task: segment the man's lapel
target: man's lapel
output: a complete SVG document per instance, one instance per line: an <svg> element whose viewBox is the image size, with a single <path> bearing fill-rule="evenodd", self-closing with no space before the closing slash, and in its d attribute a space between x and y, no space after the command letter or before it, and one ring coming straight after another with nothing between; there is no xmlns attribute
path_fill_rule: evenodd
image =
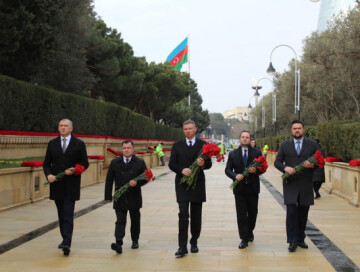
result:
<svg viewBox="0 0 360 272"><path fill-rule="evenodd" d="M303 138L303 140L300 152L299 156L303 156L301 155L303 154L305 149L307 145L306 146L307 139L305 138Z"/></svg>
<svg viewBox="0 0 360 272"><path fill-rule="evenodd" d="M69 143L66 149L65 154L69 152L68 151L72 149L74 147L75 143L75 137L72 135Z"/></svg>
<svg viewBox="0 0 360 272"><path fill-rule="evenodd" d="M61 136L60 136L55 139L55 143L56 151L60 154L64 153L63 152L62 149Z"/></svg>
<svg viewBox="0 0 360 272"><path fill-rule="evenodd" d="M297 153L295 145L294 138L292 138L288 141L291 141L289 143L290 147L290 151L295 153L295 154L299 156Z"/></svg>

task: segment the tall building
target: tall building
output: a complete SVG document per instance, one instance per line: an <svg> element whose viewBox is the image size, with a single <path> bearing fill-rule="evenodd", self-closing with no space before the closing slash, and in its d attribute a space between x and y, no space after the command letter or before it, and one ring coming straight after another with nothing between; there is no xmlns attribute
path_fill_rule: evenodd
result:
<svg viewBox="0 0 360 272"><path fill-rule="evenodd" d="M334 17L338 15L342 12L345 14L347 13L349 9L353 8L356 4L356 0L321 0L320 12L319 16L318 27L318 32L322 32L328 28L328 23L332 21Z"/></svg>

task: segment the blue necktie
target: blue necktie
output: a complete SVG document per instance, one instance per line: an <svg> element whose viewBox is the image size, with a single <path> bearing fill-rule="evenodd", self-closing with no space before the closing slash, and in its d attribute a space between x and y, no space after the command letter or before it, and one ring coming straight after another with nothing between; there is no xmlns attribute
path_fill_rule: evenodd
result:
<svg viewBox="0 0 360 272"><path fill-rule="evenodd" d="M192 141L189 141L189 147L192 147Z"/></svg>
<svg viewBox="0 0 360 272"><path fill-rule="evenodd" d="M296 142L297 144L296 150L298 155L300 154L300 145L301 141L298 141Z"/></svg>
<svg viewBox="0 0 360 272"><path fill-rule="evenodd" d="M244 149L243 160L245 168L247 164L247 149Z"/></svg>

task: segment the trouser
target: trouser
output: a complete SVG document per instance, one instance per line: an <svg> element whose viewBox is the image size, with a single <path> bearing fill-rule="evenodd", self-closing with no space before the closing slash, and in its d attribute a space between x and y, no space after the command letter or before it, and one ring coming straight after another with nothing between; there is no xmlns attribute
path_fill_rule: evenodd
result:
<svg viewBox="0 0 360 272"><path fill-rule="evenodd" d="M125 231L127 219L127 212L128 210L115 210L117 218L117 220L115 224L115 233L116 243L117 243L121 245L123 244L123 239L125 235ZM139 239L140 231L140 217L141 219L140 209L133 209L129 210L129 214L130 212L131 225L130 229L132 241L136 241L136 243Z"/></svg>
<svg viewBox="0 0 360 272"><path fill-rule="evenodd" d="M289 243L303 242L306 236L305 234L305 230L308 217L308 214L310 206L301 206L294 204L296 205L287 205L286 221L287 241Z"/></svg>
<svg viewBox="0 0 360 272"><path fill-rule="evenodd" d="M237 217L238 228L239 236L241 240L249 241L249 240L253 235L253 231L255 228L258 211L258 194L245 195L241 195L235 194L235 201Z"/></svg>
<svg viewBox="0 0 360 272"><path fill-rule="evenodd" d="M165 167L164 157L163 155L161 158L160 156L160 159L163 167L164 165Z"/></svg>
<svg viewBox="0 0 360 272"><path fill-rule="evenodd" d="M318 195L319 195L319 189L321 188L322 182L316 181L318 182L313 182L313 186L315 194Z"/></svg>
<svg viewBox="0 0 360 272"><path fill-rule="evenodd" d="M71 246L73 231L74 225L73 220L74 222L74 215L75 201L69 193L65 195L64 199L60 200L55 200L55 203L57 208L59 224L60 232L63 240L62 243L67 246Z"/></svg>
<svg viewBox="0 0 360 272"><path fill-rule="evenodd" d="M202 202L198 203L192 202L178 202L179 208L179 223L178 227L179 227L178 239L179 247L182 248L186 248L187 246L188 237L189 215L189 205L190 207L190 229L192 237L191 236L190 243L192 245L197 245L197 241L200 235L201 229L202 206Z"/></svg>

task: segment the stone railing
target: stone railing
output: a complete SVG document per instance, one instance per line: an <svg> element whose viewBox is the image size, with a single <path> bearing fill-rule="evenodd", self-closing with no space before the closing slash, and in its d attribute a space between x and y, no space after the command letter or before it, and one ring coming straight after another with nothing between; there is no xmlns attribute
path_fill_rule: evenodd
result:
<svg viewBox="0 0 360 272"><path fill-rule="evenodd" d="M2 210L28 203L30 203L49 197L49 185L44 185L46 179L42 167L35 168L29 167L21 167L19 168L10 168L0 169L0 210ZM103 171L103 161L95 160L89 160L89 168L82 175L81 183L82 187L101 182L105 180L106 171Z"/></svg>
<svg viewBox="0 0 360 272"><path fill-rule="evenodd" d="M360 174L360 167L353 167L348 165L348 163L336 162L332 163L326 162L324 170L325 170L325 182L322 188L331 194L337 195L346 201L351 205L358 207L360 206L360 192L359 188ZM267 161L269 165L273 165L276 158L277 152L268 152Z"/></svg>
<svg viewBox="0 0 360 272"><path fill-rule="evenodd" d="M338 162L326 162L325 169L325 177L326 181L323 188L330 193L338 196L346 200L350 204L354 206L359 207L360 203L360 193L359 189L360 171L360 167L354 167L350 166L346 163Z"/></svg>
<svg viewBox="0 0 360 272"><path fill-rule="evenodd" d="M49 197L49 186L44 184L46 181L42 168L21 167L19 168L10 168L0 169L0 210L6 209L20 205L37 201ZM88 155L100 155L104 156L104 160L93 160L89 159L89 168L82 175L81 187L105 181L108 167L110 162L117 156L106 150L108 146L121 153L121 144L124 139L102 138L78 137L85 142ZM5 159L31 157L41 157L45 155L48 142L55 137L41 136L0 135L0 159ZM144 160L148 168L160 165L160 160L156 154L147 153L136 155ZM155 147L161 140L133 140L135 144L135 149L146 151L149 146ZM170 149L173 143L172 141L163 141L165 149ZM167 164L170 156L170 151L165 151L165 161Z"/></svg>

